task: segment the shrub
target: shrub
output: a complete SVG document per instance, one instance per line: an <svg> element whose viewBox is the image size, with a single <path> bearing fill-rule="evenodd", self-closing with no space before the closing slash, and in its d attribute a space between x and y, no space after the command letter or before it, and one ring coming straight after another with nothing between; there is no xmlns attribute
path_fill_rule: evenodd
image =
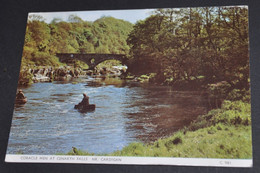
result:
<svg viewBox="0 0 260 173"><path fill-rule="evenodd" d="M221 109L214 109L210 111L206 114L204 115L198 116L198 118L192 122L189 126L184 128L184 134L188 131L195 131L199 129L211 126L217 126L217 130L219 130L223 129L221 124L232 125L246 125L246 126L251 124L251 107L250 103L239 101L234 101L224 100L223 104ZM214 131L210 131L209 133L213 132Z"/></svg>
<svg viewBox="0 0 260 173"><path fill-rule="evenodd" d="M243 89L242 90L238 89L234 89L230 92L229 92L226 98L228 100L233 101L242 100L244 102L249 103L251 102L250 91L251 90L247 90Z"/></svg>
<svg viewBox="0 0 260 173"><path fill-rule="evenodd" d="M18 84L21 85L29 85L33 83L32 77L33 79L33 75L34 74L30 73L29 69L21 69L19 75L19 79Z"/></svg>
<svg viewBox="0 0 260 173"><path fill-rule="evenodd" d="M223 99L224 98L225 98L228 91L231 86L228 82L224 81L219 82L214 84L208 84L207 89L208 92L210 96Z"/></svg>

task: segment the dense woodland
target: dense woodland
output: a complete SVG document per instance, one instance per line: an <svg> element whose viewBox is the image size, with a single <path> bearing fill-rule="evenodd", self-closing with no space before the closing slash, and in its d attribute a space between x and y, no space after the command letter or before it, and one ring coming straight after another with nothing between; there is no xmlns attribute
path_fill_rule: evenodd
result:
<svg viewBox="0 0 260 173"><path fill-rule="evenodd" d="M200 85L219 82L226 81L231 89L249 89L249 53L248 20L248 9L245 7L205 7L201 8L159 9L154 11L152 15L144 20L139 21L134 25L128 22L110 17L103 17L93 22L84 21L77 16L71 15L66 22L59 19L55 19L49 24L45 23L41 16L29 16L26 32L23 56L22 66L37 65L35 66L45 65L57 66L61 65L55 54L60 53L120 53L127 54L129 59L128 68L128 72L135 75L145 74L153 78L150 81L176 86L181 86L186 84Z"/></svg>
<svg viewBox="0 0 260 173"><path fill-rule="evenodd" d="M231 86L240 88L249 88L249 51L248 28L248 9L244 7L206 7L204 8L162 9L155 11L153 15L143 21L139 21L135 26L128 38L127 42L131 47L130 51L133 64L138 64L135 71L142 71L143 73L152 72L157 73L159 80L172 84L183 82L189 82L193 80L203 79L207 83L212 83L222 81L227 81Z"/></svg>
<svg viewBox="0 0 260 173"><path fill-rule="evenodd" d="M69 16L68 21L63 21L57 18L52 20L51 24L47 24L41 16L35 15L30 15L28 21L26 31L22 63L22 66L57 66L61 65L56 56L56 53L102 53L127 54L129 50L129 47L126 42L127 37L132 28L132 24L128 22L110 17L103 17L93 22L84 21L77 16L73 15Z"/></svg>

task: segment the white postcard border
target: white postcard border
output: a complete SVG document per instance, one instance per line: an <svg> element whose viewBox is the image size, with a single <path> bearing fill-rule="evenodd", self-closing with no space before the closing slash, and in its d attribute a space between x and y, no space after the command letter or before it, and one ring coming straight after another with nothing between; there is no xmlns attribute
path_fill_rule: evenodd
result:
<svg viewBox="0 0 260 173"><path fill-rule="evenodd" d="M219 159L197 158L181 158L159 157L128 157L106 156L91 156L57 155L24 155L6 154L5 162L16 163L58 163L81 164L115 164L138 165L174 165L179 166L177 165L184 166L201 166L224 167L253 167L253 159Z"/></svg>

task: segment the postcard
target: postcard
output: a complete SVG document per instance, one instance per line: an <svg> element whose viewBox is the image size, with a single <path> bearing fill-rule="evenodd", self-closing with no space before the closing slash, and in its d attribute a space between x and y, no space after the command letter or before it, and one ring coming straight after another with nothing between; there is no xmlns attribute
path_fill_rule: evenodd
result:
<svg viewBox="0 0 260 173"><path fill-rule="evenodd" d="M248 6L219 6L217 7L169 8L157 9L82 11L29 13L27 23L16 98L6 157L5 162L38 163L128 164L139 165L166 165L240 167L252 167L251 95L250 90L248 16Z"/></svg>

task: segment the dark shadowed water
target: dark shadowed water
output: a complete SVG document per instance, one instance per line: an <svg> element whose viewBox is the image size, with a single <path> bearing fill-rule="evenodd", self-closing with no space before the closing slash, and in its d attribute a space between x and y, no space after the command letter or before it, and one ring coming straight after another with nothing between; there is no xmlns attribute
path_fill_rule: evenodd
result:
<svg viewBox="0 0 260 173"><path fill-rule="evenodd" d="M205 101L199 91L174 91L173 88L164 86L142 85L136 83L124 81L116 78L104 79L89 79L79 78L69 82L36 83L29 87L23 89L28 101L24 106L16 106L14 110L13 118L7 153L12 154L48 154L66 153L70 151L73 146L89 152L98 154L103 153L109 153L122 148L128 144L135 141L149 142L170 135L175 131L187 125L199 115L206 112ZM86 93L90 98L90 104L97 104L95 112L81 113L74 109L74 105L80 102L83 98L82 93Z"/></svg>

